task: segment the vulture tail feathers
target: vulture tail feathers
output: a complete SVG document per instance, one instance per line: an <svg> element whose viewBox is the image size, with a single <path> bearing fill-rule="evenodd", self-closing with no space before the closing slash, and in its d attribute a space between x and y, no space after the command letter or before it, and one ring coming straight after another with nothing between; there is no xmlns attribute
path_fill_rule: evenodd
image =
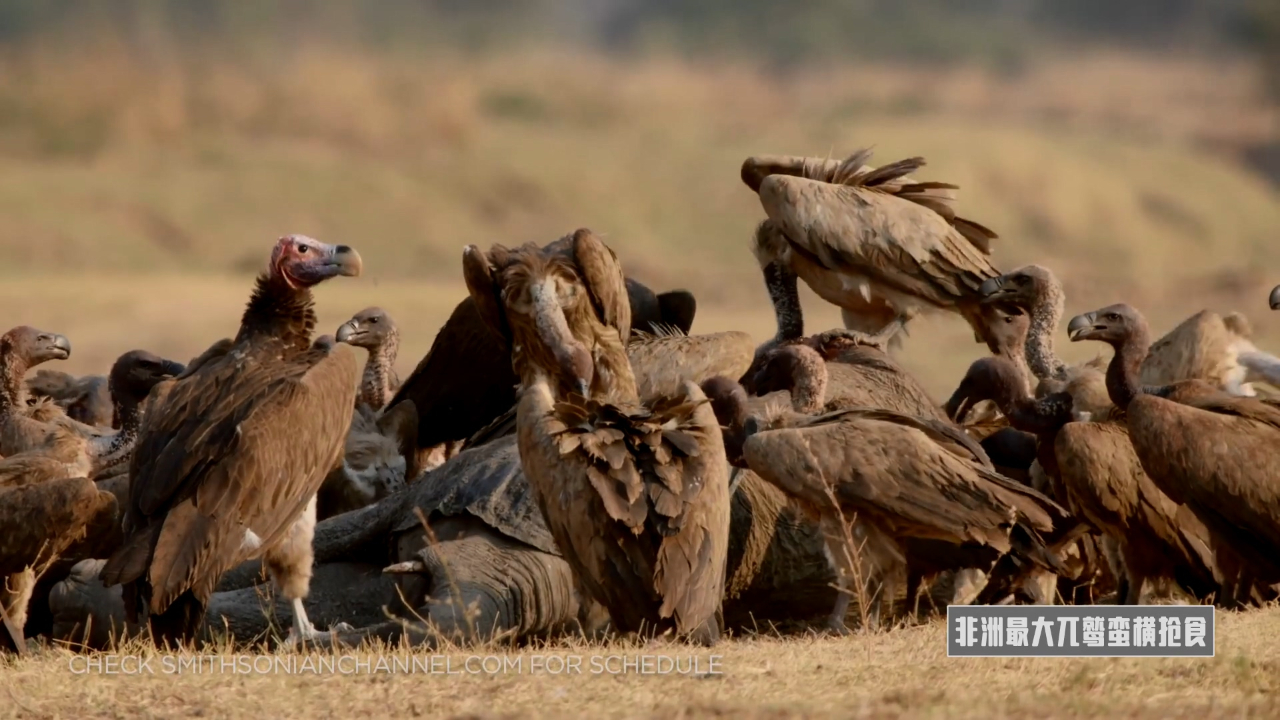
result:
<svg viewBox="0 0 1280 720"><path fill-rule="evenodd" d="M143 533L132 534L128 536L123 545L108 558L99 574L99 578L105 587L111 587L115 585L126 585L144 577L152 559L153 551L163 525L156 522Z"/></svg>
<svg viewBox="0 0 1280 720"><path fill-rule="evenodd" d="M1046 545L1044 540L1035 529L1022 522L1018 522L1012 526L1009 537L1012 551L1029 561L1035 565L1052 571L1060 575L1069 576L1073 573L1052 550Z"/></svg>
<svg viewBox="0 0 1280 720"><path fill-rule="evenodd" d="M192 591L188 590L177 596L164 612L149 616L150 628L156 643L162 647L166 645L175 649L194 640L203 624L206 611L204 603L199 600Z"/></svg>

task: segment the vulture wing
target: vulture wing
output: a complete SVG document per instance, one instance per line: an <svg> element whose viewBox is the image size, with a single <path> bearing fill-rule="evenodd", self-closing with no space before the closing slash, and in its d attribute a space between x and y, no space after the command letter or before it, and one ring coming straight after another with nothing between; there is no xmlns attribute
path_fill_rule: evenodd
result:
<svg viewBox="0 0 1280 720"><path fill-rule="evenodd" d="M1025 488L931 438L929 432L913 426L841 411L801 426L761 432L747 438L743 455L753 471L801 500L819 507L831 505L826 489L830 488L839 502L877 518L900 534L960 543L974 541L1005 551L1009 549L1009 531L1021 514L1037 531L1053 530L1053 518L1047 508L1066 514L1045 497L1030 498L1030 488Z"/></svg>
<svg viewBox="0 0 1280 720"><path fill-rule="evenodd" d="M223 572L277 541L302 511L339 458L352 420L359 370L357 353L347 345L337 345L329 352L314 350L291 362L273 362L257 353L230 353L207 363L201 372L170 385L163 405L146 417L133 458L127 526L134 535L103 569L106 584L136 580L149 567L153 610L159 612L187 588L207 598ZM246 542L248 530L257 541Z"/></svg>
<svg viewBox="0 0 1280 720"><path fill-rule="evenodd" d="M1275 481L1280 475L1280 410L1274 404L1246 398L1223 395L1193 401L1200 408L1141 394L1129 406L1128 423L1132 443L1145 471L1174 501L1186 504L1214 534L1227 542L1243 559L1257 567L1260 579L1270 583L1280 580L1280 484Z"/></svg>
<svg viewBox="0 0 1280 720"><path fill-rule="evenodd" d="M990 261L990 240L997 236L991 230L954 214L953 200L938 192L955 187L941 183L906 183L905 175L923 165L923 159L914 158L871 170L861 165L867 154L852 157L828 180L773 173L761 179L758 195L769 218L780 227L793 249L831 272L863 276L888 289L918 298L942 309L973 299L982 281L999 274Z"/></svg>

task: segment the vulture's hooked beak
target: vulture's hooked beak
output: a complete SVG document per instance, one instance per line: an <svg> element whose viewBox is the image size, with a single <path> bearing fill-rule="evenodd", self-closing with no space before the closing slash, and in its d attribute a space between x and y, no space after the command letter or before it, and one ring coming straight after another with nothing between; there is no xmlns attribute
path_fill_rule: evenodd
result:
<svg viewBox="0 0 1280 720"><path fill-rule="evenodd" d="M1280 284L1271 291L1269 299L1270 310L1280 310Z"/></svg>
<svg viewBox="0 0 1280 720"><path fill-rule="evenodd" d="M162 378L169 378L176 377L184 372L186 368L184 364L171 360L163 360L161 366Z"/></svg>
<svg viewBox="0 0 1280 720"><path fill-rule="evenodd" d="M1003 275L986 279L979 287L978 292L982 303L988 303L996 300L1003 295L1011 292L1011 290L1005 288Z"/></svg>
<svg viewBox="0 0 1280 720"><path fill-rule="evenodd" d="M350 277L359 277L362 271L362 258L355 249L345 245L331 246L327 259L322 261L324 266L335 275L340 275Z"/></svg>
<svg viewBox="0 0 1280 720"><path fill-rule="evenodd" d="M68 359L71 353L71 345L68 338L62 335L54 334L43 335L39 338L44 346L42 349L52 359L56 359L63 360Z"/></svg>
<svg viewBox="0 0 1280 720"><path fill-rule="evenodd" d="M1106 329L1106 325L1100 325L1096 324L1096 313L1090 312L1073 317L1069 323L1067 328L1068 336L1072 342L1083 340L1092 339L1094 331L1102 331Z"/></svg>
<svg viewBox="0 0 1280 720"><path fill-rule="evenodd" d="M339 327L336 334L336 341L340 343L349 343L351 340L362 332L359 325L358 321L353 319L348 321Z"/></svg>

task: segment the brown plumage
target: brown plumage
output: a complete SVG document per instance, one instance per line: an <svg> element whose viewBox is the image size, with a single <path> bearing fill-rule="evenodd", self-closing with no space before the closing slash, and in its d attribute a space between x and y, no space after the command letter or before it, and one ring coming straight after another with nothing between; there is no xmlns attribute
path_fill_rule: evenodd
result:
<svg viewBox="0 0 1280 720"><path fill-rule="evenodd" d="M408 459L405 452L412 453L415 446L417 413L411 401L403 401L386 413L374 414L365 404L358 405L346 440L342 463L327 475L317 494L317 521L372 504L404 487L413 477L408 474Z"/></svg>
<svg viewBox="0 0 1280 720"><path fill-rule="evenodd" d="M1123 423L1112 421L1090 422L1067 422L1067 412L1060 412L1057 418L1065 422L1053 437L1053 450L1060 484L1070 508L1118 544L1125 572L1117 602L1124 604L1140 604L1145 580L1172 579L1202 600L1218 591L1216 568L1210 552L1208 530L1189 510L1168 498L1143 471ZM1006 358L992 358L984 367L990 371L974 383L985 386L974 394L992 397L1021 424L1027 414L1033 413L1037 403L1019 384L1019 373Z"/></svg>
<svg viewBox="0 0 1280 720"><path fill-rule="evenodd" d="M136 350L123 355L114 363L108 378L113 409L108 425L114 424L118 429L88 439L69 433L57 433L49 443L43 447L14 454L0 460L0 487L13 487L66 477L85 477L94 480L125 470L136 439L141 419L140 407L154 386L185 370L181 364L163 359L146 351Z"/></svg>
<svg viewBox="0 0 1280 720"><path fill-rule="evenodd" d="M791 402L799 402L803 412L814 413L858 407L882 408L931 419L945 420L942 410L917 380L888 355L877 348L850 343L845 337L824 333L774 347L761 354L739 381L748 392L758 396L785 390L792 395Z"/></svg>
<svg viewBox="0 0 1280 720"><path fill-rule="evenodd" d="M41 368L26 383L32 398L46 397L55 402L72 419L91 426L111 426L113 408L108 386L108 377L96 375L76 377L64 372Z"/></svg>
<svg viewBox="0 0 1280 720"><path fill-rule="evenodd" d="M20 651L25 646L22 629L26 620L27 603L38 579L45 569L82 536L93 519L112 512L116 502L110 493L102 492L86 478L63 478L21 487L0 489L0 527L6 529L0 535L0 608L4 608L6 632L0 629L0 644Z"/></svg>
<svg viewBox="0 0 1280 720"><path fill-rule="evenodd" d="M481 315L500 337L509 338L513 365L522 379L516 420L522 465L548 526L585 596L596 600L609 611L615 629L624 632L673 632L703 642L714 642L720 636L717 616L723 592L729 523L728 465L716 418L699 386L687 381L678 395L652 397L642 404L625 347L631 329L630 306L617 256L587 229L579 229L562 246L542 250L531 244L512 251L496 245L488 254L471 245L464 253L464 276Z"/></svg>
<svg viewBox="0 0 1280 720"><path fill-rule="evenodd" d="M714 376L737 377L747 371L752 361L756 346L750 335L744 332L732 331L691 336L676 329L665 329L654 333L633 330L627 345L627 355L637 382L637 391L640 399L679 394L687 380L698 382Z"/></svg>
<svg viewBox="0 0 1280 720"><path fill-rule="evenodd" d="M913 317L923 311L944 310L961 313L978 332L979 324L973 313L978 303L977 290L983 281L998 274L989 259L993 231L955 214L952 184L914 181L907 176L925 165L924 158L914 157L873 169L865 165L872 152L864 148L837 165L805 159L749 158L741 169L744 181L756 191L768 217L756 232L753 247L775 303L791 294L797 278L805 281L817 295L841 308L846 329L888 338ZM788 327L801 324L798 302L794 303Z"/></svg>
<svg viewBox="0 0 1280 720"><path fill-rule="evenodd" d="M29 369L49 360L69 358L71 348L69 341L63 336L21 325L0 336L0 456L9 456L25 450L42 447L46 442L51 428L48 423L32 417L28 407L24 376Z"/></svg>
<svg viewBox="0 0 1280 720"><path fill-rule="evenodd" d="M391 407L405 399L414 401L419 413L417 446L420 466L427 463L427 456L448 442L456 447L501 417L516 404L519 378L513 369L508 340L501 330L491 330L478 310L475 299L469 296L460 303L437 333L430 349L387 405ZM630 305L631 329L649 332L671 326L686 334L690 332L696 307L693 295L683 290L658 293L631 278L626 278L626 290ZM567 248L572 237L566 236L542 249L548 253Z"/></svg>
<svg viewBox="0 0 1280 720"><path fill-rule="evenodd" d="M1145 319L1136 309L1122 303L1074 317L1067 328L1072 341L1095 340L1110 344L1116 352L1107 370L1107 388L1116 407L1123 413L1133 448L1151 481L1175 502L1185 504L1210 530L1217 563L1228 584L1237 583L1234 589L1224 589L1229 601L1241 601L1256 581L1266 586L1280 581L1280 485L1275 484L1280 471L1280 404L1231 395L1207 383L1194 379L1160 387L1143 386L1139 372L1149 345L1149 332Z"/></svg>
<svg viewBox="0 0 1280 720"><path fill-rule="evenodd" d="M398 355L399 333L396 322L380 307L369 307L359 312L339 327L334 337L337 342L344 342L367 350L368 355L362 377L358 401L375 411L381 410L399 389L400 382L394 366Z"/></svg>
<svg viewBox="0 0 1280 720"><path fill-rule="evenodd" d="M184 374L151 397L130 469L129 500L125 515L125 544L106 562L101 575L105 585L123 584L132 622L144 607L157 642L189 641L199 629L208 600L222 573L245 560L260 556L294 609L291 641L315 636L302 604L309 585L316 492L329 470L337 465L352 418L358 371L357 353L348 345L336 344L329 352L311 347L315 317L311 287L333 276L358 276L362 265L356 251L296 235L280 238L243 314L238 335L229 348L222 342Z"/></svg>
<svg viewBox="0 0 1280 720"><path fill-rule="evenodd" d="M823 526L829 551L846 591L833 611L832 623L842 622L848 602L848 581L858 571L851 563L857 552L847 544L854 538L845 525L853 519L874 528L881 541L896 547L896 555L903 557L902 539L910 537L963 546L989 547L999 555L1015 549L1021 558L1043 568L1062 569L1060 562L1045 540L1076 526L1066 511L1044 496L995 472L977 444L951 424L885 410L853 409L804 418L792 418L787 427L771 428L753 417L746 426L743 456L752 470L799 501Z"/></svg>

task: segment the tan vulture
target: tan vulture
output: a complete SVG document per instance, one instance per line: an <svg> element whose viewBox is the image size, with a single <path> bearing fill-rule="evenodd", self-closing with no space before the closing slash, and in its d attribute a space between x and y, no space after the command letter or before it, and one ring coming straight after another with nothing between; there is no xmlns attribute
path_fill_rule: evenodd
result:
<svg viewBox="0 0 1280 720"><path fill-rule="evenodd" d="M925 165L924 158L914 157L873 169L865 164L873 152L864 148L841 162L802 158L765 156L746 159L741 172L744 182L756 192L768 217L757 229L753 247L779 320L778 340L794 339L805 332L795 283L801 278L822 299L839 306L849 335L884 346L901 342L897 332L922 311L944 310L961 313L979 336L983 323L977 315L978 289L986 279L1000 274L990 263L990 241L998 236L990 229L956 215L952 192L957 186L939 182L916 182L907 176Z"/></svg>
<svg viewBox="0 0 1280 720"><path fill-rule="evenodd" d="M718 614L724 589L729 525L729 467L718 422L701 388L687 380L677 393L641 399L626 350L632 314L621 270L613 251L588 230L582 229L544 249L529 244L513 251L497 245L488 254L471 245L464 251L464 276L481 315L512 351L513 367L521 379L516 420L522 466L552 536L572 570L582 596L607 608L616 632L673 633L708 645L719 640Z"/></svg>

